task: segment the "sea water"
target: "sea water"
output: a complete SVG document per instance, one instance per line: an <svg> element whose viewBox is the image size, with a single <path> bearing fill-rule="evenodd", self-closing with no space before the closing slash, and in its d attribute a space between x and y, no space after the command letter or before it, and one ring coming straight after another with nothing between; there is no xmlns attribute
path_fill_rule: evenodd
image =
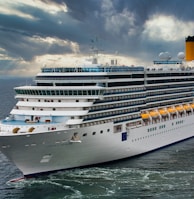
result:
<svg viewBox="0 0 194 199"><path fill-rule="evenodd" d="M140 199L194 199L194 138L190 139L144 155L136 157L92 167L62 171L34 178L27 179L16 182L10 182L10 180L20 177L22 177L22 173L0 152L0 199L74 199L78 198L87 199ZM6 117L11 109L15 104L13 87L29 84L31 83L31 79L18 78L12 79L0 79L0 118Z"/></svg>

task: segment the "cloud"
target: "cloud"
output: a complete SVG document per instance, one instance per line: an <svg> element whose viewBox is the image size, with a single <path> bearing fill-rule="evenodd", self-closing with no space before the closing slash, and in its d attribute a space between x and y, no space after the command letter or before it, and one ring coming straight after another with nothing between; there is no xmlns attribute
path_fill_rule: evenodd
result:
<svg viewBox="0 0 194 199"><path fill-rule="evenodd" d="M105 31L107 31L107 33L111 33L113 35L122 35L126 34L127 35L131 35L135 34L135 31L133 31L135 28L135 17L133 13L128 11L125 7L122 11L123 12L117 13L117 12L112 3L112 1L103 1L101 8L102 8L101 11L102 9L101 15L105 23L104 28L105 26Z"/></svg>
<svg viewBox="0 0 194 199"><path fill-rule="evenodd" d="M37 71L46 59L51 60L57 58L57 61L66 59L73 63L77 62L77 58L85 57L90 53L91 42L92 39L96 41L96 44L105 54L114 56L116 51L121 60L125 60L128 65L134 64L149 63L156 58L157 54L162 51L171 51L175 54L180 51L184 51L184 40L188 35L192 35L194 31L194 14L191 8L194 4L194 0L187 0L187 3L183 0L125 0L57 0L53 1L49 0L28 0L24 1L20 0L7 0L6 4L0 1L0 74L6 73L10 73L14 70L14 75L21 70L31 73L36 71L27 69L36 64L40 65L35 67Z"/></svg>
<svg viewBox="0 0 194 199"><path fill-rule="evenodd" d="M173 16L159 15L153 15L145 22L144 27L143 36L153 41L153 42L158 40L161 39L164 41L169 41L169 42L182 40L185 36L185 35L192 34L194 31L194 22L187 22L180 20L179 20ZM181 27L181 32L180 30Z"/></svg>
<svg viewBox="0 0 194 199"><path fill-rule="evenodd" d="M59 13L56 17L52 18L52 14L47 13L46 14L44 10L40 10L30 6L26 6L26 9L30 10L32 13L36 11L36 19L32 20L27 18L27 19L20 16L7 15L0 14L0 24L1 22L0 31L0 35L1 39L0 44L2 48L6 49L7 53L11 56L21 57L25 60L31 60L34 56L47 53L55 54L60 50L61 53L68 52L71 50L73 50L72 52L76 52L71 47L72 43L76 43L72 40L81 40L82 35L79 36L79 25L74 19L70 19L66 13ZM50 43L46 38L50 38L55 38L55 40L64 40L64 42L54 42ZM65 25L58 21L63 17L65 21L69 21ZM78 39L72 39L76 37ZM44 42L42 41L44 37ZM70 45L68 48L68 44Z"/></svg>
<svg viewBox="0 0 194 199"><path fill-rule="evenodd" d="M6 0L6 5L3 1L0 2L0 9L1 13L9 15L11 14L17 16L21 17L26 18L26 17L31 19L34 18L34 14L29 12L31 10L28 10L29 7L33 7L38 9L43 10L51 14L56 14L59 12L64 11L62 12L67 12L67 8L65 3L61 2L61 4L59 4L54 1L48 1L50 3L47 3L47 1L34 0L33 1L29 0L24 1L18 0L13 0L15 1L10 0ZM5 4L6 6L5 8Z"/></svg>

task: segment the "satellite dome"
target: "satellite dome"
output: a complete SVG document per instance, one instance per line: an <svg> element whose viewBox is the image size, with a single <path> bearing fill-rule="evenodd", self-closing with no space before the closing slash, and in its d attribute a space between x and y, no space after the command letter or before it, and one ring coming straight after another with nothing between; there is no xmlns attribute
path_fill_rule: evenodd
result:
<svg viewBox="0 0 194 199"><path fill-rule="evenodd" d="M170 60L171 58L170 54L168 53L170 52L162 52L159 54L159 58L162 60Z"/></svg>
<svg viewBox="0 0 194 199"><path fill-rule="evenodd" d="M159 54L159 58L162 59L163 59L164 55L164 52L162 52Z"/></svg>
<svg viewBox="0 0 194 199"><path fill-rule="evenodd" d="M184 52L179 52L177 55L178 59L182 59L181 60L185 58L185 56Z"/></svg>

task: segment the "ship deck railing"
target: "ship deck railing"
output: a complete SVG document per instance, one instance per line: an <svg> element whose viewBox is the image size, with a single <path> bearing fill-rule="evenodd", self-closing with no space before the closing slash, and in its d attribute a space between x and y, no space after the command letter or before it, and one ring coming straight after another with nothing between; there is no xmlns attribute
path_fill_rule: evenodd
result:
<svg viewBox="0 0 194 199"><path fill-rule="evenodd" d="M49 121L45 120L44 122L42 121L37 122L39 121L33 121L17 120L9 120L3 119L5 120L1 120L0 123L4 125L14 125L12 126L19 125L21 126L26 125L24 126L28 125L30 126L34 125L38 125L53 124L59 124L59 122L55 122L48 120Z"/></svg>
<svg viewBox="0 0 194 199"><path fill-rule="evenodd" d="M140 71L144 71L144 67L140 66L135 66L137 67L131 66L102 66L98 65L100 66L82 67L70 67L72 68L66 67L48 68L42 68L42 72L45 73L66 73L71 72L75 73L80 72L127 72Z"/></svg>

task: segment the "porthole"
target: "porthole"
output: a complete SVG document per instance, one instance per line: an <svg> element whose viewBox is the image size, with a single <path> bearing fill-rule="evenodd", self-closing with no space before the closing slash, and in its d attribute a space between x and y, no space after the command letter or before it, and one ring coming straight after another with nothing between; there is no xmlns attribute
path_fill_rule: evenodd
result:
<svg viewBox="0 0 194 199"><path fill-rule="evenodd" d="M84 133L83 136L87 136L87 133Z"/></svg>
<svg viewBox="0 0 194 199"><path fill-rule="evenodd" d="M96 133L97 132L93 132L92 135L95 135Z"/></svg>
<svg viewBox="0 0 194 199"><path fill-rule="evenodd" d="M103 130L101 130L100 132L102 135L103 131Z"/></svg>

